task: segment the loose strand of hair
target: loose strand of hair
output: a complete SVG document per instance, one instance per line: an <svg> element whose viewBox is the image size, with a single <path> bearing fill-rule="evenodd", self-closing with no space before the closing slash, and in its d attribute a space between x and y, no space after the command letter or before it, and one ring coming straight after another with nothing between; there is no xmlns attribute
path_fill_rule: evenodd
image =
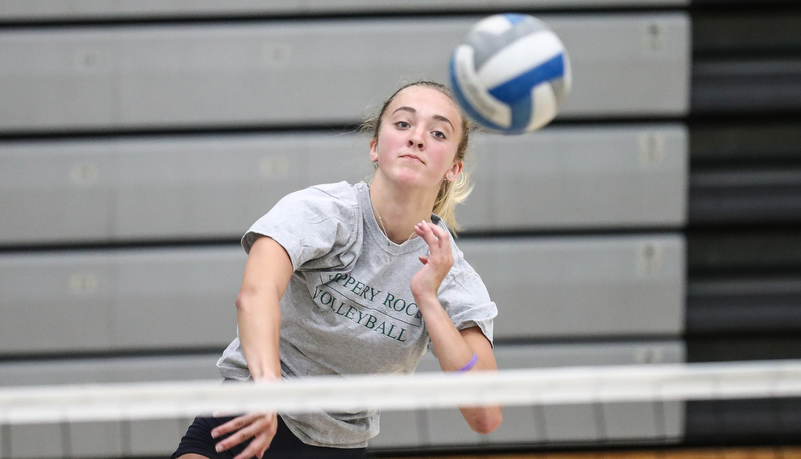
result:
<svg viewBox="0 0 801 459"><path fill-rule="evenodd" d="M455 209L456 205L464 201L473 190L470 180L468 172L463 171L454 182L444 181L441 187L434 205L433 213L439 216L447 225L455 237L461 229L455 218Z"/></svg>

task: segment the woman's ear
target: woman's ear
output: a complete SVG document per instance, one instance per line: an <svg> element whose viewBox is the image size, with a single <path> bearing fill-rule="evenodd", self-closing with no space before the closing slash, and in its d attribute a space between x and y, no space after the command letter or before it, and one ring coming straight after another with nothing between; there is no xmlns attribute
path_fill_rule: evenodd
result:
<svg viewBox="0 0 801 459"><path fill-rule="evenodd" d="M454 182L462 171L464 165L463 161L456 160L451 167L447 172L445 178L449 181Z"/></svg>
<svg viewBox="0 0 801 459"><path fill-rule="evenodd" d="M378 155L376 138L374 136L370 141L370 155L369 157L371 162L377 162L378 160Z"/></svg>

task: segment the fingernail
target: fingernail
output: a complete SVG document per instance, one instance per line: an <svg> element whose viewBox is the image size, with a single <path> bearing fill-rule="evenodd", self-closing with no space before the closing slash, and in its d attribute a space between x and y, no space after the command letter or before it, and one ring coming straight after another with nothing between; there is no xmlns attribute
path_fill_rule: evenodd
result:
<svg viewBox="0 0 801 459"><path fill-rule="evenodd" d="M215 449L218 453L219 452L223 451L223 448L221 444L217 444L215 447Z"/></svg>

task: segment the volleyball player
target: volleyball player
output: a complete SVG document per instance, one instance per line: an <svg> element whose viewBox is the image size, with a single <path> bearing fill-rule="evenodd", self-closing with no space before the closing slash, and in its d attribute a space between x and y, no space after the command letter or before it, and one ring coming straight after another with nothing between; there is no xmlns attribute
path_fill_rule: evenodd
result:
<svg viewBox="0 0 801 459"><path fill-rule="evenodd" d="M422 355L431 346L444 372L496 371L492 347L493 320L498 312L483 283L455 245L448 228L457 229L453 207L469 193L464 161L470 126L446 87L432 82L415 82L400 89L384 104L373 124L368 158L376 164L371 184L343 182L316 186L287 195L251 227L241 241L248 255L240 293L236 299L239 335L227 348L217 365L226 380L261 381L310 376L413 372ZM343 413L250 413L232 418L198 417L182 440L173 458L214 458L284 457L363 458L368 440L378 433L378 412L369 410ZM481 434L493 431L501 422L500 406L460 409L470 427Z"/></svg>

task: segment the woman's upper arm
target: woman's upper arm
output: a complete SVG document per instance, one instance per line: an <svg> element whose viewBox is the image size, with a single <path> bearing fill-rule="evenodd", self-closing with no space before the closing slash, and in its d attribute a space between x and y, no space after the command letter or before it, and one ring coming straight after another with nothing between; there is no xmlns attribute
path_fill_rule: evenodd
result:
<svg viewBox="0 0 801 459"><path fill-rule="evenodd" d="M253 294L267 289L274 290L278 298L282 296L288 284L294 269L289 256L286 251L281 245L271 238L264 236L257 238L251 247L245 267L240 295Z"/></svg>
<svg viewBox="0 0 801 459"><path fill-rule="evenodd" d="M461 330L460 333L469 346L478 357L481 364L481 368L485 370L497 370L497 364L495 360L492 346L490 342L478 326L474 326Z"/></svg>

